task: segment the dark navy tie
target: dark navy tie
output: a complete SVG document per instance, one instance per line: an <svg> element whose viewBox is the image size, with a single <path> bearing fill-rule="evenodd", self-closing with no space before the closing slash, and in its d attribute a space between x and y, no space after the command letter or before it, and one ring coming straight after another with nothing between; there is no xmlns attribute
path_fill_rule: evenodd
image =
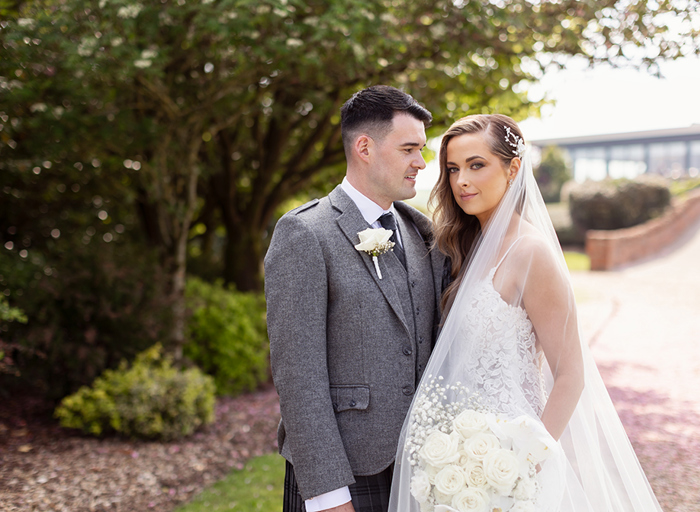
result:
<svg viewBox="0 0 700 512"><path fill-rule="evenodd" d="M393 231L390 239L394 244L393 251L406 269L406 262L405 251L399 242L396 234L398 230L398 227L393 213L389 212L379 217L379 221L384 229Z"/></svg>

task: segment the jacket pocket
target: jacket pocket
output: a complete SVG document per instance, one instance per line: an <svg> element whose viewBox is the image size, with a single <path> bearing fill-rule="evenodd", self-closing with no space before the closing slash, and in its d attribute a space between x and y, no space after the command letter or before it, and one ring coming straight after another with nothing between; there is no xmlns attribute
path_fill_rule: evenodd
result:
<svg viewBox="0 0 700 512"><path fill-rule="evenodd" d="M368 385L330 385L330 392L334 410L336 412L340 412L348 410L367 410L370 400L370 389Z"/></svg>

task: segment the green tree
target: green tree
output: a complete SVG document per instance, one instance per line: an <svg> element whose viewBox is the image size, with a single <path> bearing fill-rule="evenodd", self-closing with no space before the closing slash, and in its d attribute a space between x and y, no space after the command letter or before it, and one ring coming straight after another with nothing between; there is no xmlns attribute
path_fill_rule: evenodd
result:
<svg viewBox="0 0 700 512"><path fill-rule="evenodd" d="M541 161L534 174L545 202L559 202L561 189L564 183L572 179L573 175L561 149L555 146L551 146L543 149Z"/></svg>
<svg viewBox="0 0 700 512"><path fill-rule="evenodd" d="M127 175L148 240L160 249L175 304L174 338L179 346L183 339L183 296L187 249L195 225L209 237L221 222L226 227L225 278L242 291L260 288L264 247L281 203L304 190L325 190L342 174L343 160L338 111L343 100L365 85L386 83L405 88L435 114L435 130L464 114L499 111L520 118L537 112L540 103L527 101L527 85L539 79L548 67L561 65L568 55L582 55L592 62L630 60L635 48L651 49L637 58L638 63L651 66L657 56L672 58L696 49L691 25L678 24L686 33L671 33L664 17L692 18L699 8L670 2L563 1L534 3L523 0L476 2L445 0L382 0L374 2L351 0L165 0L141 3L123 0L35 0L21 5L19 17L1 23L0 115L5 127L0 134L0 159L9 169L21 158L37 161L67 161L66 152L100 160L103 172Z"/></svg>

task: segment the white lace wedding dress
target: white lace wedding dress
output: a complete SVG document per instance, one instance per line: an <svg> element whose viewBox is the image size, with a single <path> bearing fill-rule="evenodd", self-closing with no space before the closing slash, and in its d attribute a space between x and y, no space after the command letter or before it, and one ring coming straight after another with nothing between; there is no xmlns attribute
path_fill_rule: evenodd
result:
<svg viewBox="0 0 700 512"><path fill-rule="evenodd" d="M488 409L510 416L519 414L529 410L539 418L543 410L546 399L544 378L541 370L544 359L542 352L536 352L536 337L531 323L525 310L520 306L514 306L506 303L492 283L498 267L494 267L475 292L473 299L464 315L463 330L464 343L473 345L472 356L465 364L465 371L472 376L477 390L489 390L482 395Z"/></svg>
<svg viewBox="0 0 700 512"><path fill-rule="evenodd" d="M459 372L470 394L478 396L478 407L496 417L497 421L522 419L524 415L531 419L530 427L534 426L534 434L548 438L546 443L558 452L538 467L538 472L533 479L536 483L536 491L530 500L512 505L511 510L528 510L532 507L539 512L557 512L564 493L566 466L561 447L549 436L540 420L547 398L544 370L545 359L542 350L538 351L537 340L533 325L523 307L507 303L493 284L497 270L520 240L516 240L506 251L496 266L492 268L484 279L473 286L471 297L460 317L460 359L453 362L453 372ZM492 497L488 510L500 510L504 501Z"/></svg>

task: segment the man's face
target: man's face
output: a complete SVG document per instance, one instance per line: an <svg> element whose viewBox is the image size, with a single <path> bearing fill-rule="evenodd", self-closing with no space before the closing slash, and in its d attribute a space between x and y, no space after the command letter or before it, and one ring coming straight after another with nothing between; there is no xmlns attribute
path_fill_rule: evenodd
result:
<svg viewBox="0 0 700 512"><path fill-rule="evenodd" d="M409 199L416 195L415 184L418 171L425 168L426 164L421 152L426 143L425 128L423 122L407 114L396 114L392 121L392 129L382 140L373 142L368 180L373 192L371 199L387 210L393 201Z"/></svg>

